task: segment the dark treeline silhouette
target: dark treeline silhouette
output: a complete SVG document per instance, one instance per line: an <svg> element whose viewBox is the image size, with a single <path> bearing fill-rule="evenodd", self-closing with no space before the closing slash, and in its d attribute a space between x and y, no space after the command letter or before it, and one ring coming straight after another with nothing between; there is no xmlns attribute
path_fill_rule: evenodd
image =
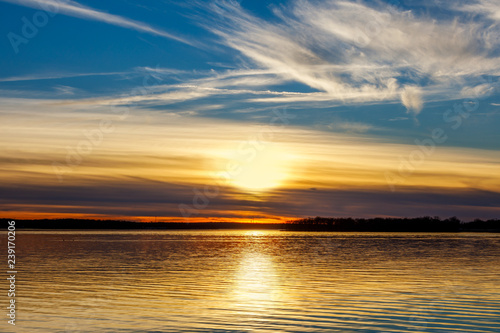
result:
<svg viewBox="0 0 500 333"><path fill-rule="evenodd" d="M139 222L112 220L62 219L16 220L16 229L269 229L295 231L364 231L381 232L385 231L400 232L500 232L500 219L482 220L478 219L468 222L464 222L455 217L444 219L426 216L425 217L409 218L337 218L313 217L280 223L263 223L209 222L186 223L180 222ZM6 231L9 219L0 219L0 224Z"/></svg>
<svg viewBox="0 0 500 333"><path fill-rule="evenodd" d="M500 220L498 219L484 221L479 219L469 222L463 222L455 217L444 219L437 217L424 216L415 218L372 218L368 219L360 218L327 218L319 217L302 219L291 222L291 230L318 230L341 231L368 231L423 232L448 232L471 231L500 231Z"/></svg>

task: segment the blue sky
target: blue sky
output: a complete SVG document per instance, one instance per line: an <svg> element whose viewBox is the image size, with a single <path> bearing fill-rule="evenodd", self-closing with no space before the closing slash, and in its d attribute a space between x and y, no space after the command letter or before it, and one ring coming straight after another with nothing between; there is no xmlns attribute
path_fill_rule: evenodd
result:
<svg viewBox="0 0 500 333"><path fill-rule="evenodd" d="M366 141L375 146L374 165L382 161L387 165L376 170L382 175L397 170L402 156L411 154L417 140L432 139L434 129L441 129L447 136L428 159L401 182L410 193L435 193L426 176L436 167L434 176L441 180L445 160L460 169L439 190L489 191L495 197L500 185L493 171L498 165L500 111L500 4L492 0L460 1L166 1L108 1L0 0L1 32L0 94L4 133L4 162L28 173L36 186L53 186L36 178L53 172L36 169L42 165L50 166L64 155L64 147L78 144L79 139L63 129L68 128L79 133L95 127L95 122L112 112L110 108L127 109L131 115L120 128L125 134L132 128L140 128L141 136L171 129L173 118L177 130L200 132L207 127L241 129L224 137L224 142L237 142L242 131L268 125L274 109L285 109L293 116L286 125L289 136L276 144L296 142L292 137L307 133L305 142L338 148L338 143L350 143L365 155ZM314 179L325 187L325 201L341 188L351 191L387 191L386 185L368 182L360 188L355 175L345 185ZM66 189L82 182L91 183L88 161L65 173L65 183L56 186ZM271 192L285 189L303 191L298 177L295 183L261 192L251 200L273 202ZM165 159L198 155L196 144L191 137L181 141L186 148L183 153L166 153ZM205 182L201 176L186 180L175 176L162 180L167 185L202 186ZM113 142L113 155L137 137L129 131L129 139L120 139L115 132L107 142ZM41 145L46 158L28 158L30 141ZM88 159L107 166L114 163L100 158L103 148L99 145ZM214 143L213 154L200 160L214 160L224 144ZM286 214L271 204L262 216ZM342 214L371 215L369 206L358 211L345 210ZM129 151L130 159L138 158L147 145ZM322 152L323 162L308 163L318 169L331 164ZM467 165L473 162L493 169L472 171ZM211 142L217 133L209 130L204 142ZM476 211L460 208L465 216L477 215ZM24 202L21 195L6 211ZM176 216L176 209L168 208L164 216ZM334 215L341 210L318 210L324 214ZM8 133L27 136L23 138L6 137ZM174 141L168 136L162 144L168 146ZM222 202L213 211L227 210ZM407 179L418 176L422 180L407 183ZM247 212L253 204L246 204L241 210ZM3 176L12 179L11 168ZM41 203L32 198L32 208ZM310 151L305 147L294 156ZM58 138L47 138L47 130ZM6 159L24 158L21 163ZM103 168L98 173L103 175L110 171ZM75 215L80 211L64 208ZM454 201L450 196L442 205ZM173 208L179 203L165 202ZM137 216L152 214L140 211ZM308 174L304 169L293 172ZM58 213L49 207L44 211ZM344 166L351 171L358 167ZM484 204L491 208L491 200ZM447 213L454 209L442 208Z"/></svg>

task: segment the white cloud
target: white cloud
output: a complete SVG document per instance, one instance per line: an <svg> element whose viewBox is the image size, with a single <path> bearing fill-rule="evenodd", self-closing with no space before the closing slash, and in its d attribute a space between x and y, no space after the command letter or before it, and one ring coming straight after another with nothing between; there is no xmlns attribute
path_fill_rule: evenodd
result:
<svg viewBox="0 0 500 333"><path fill-rule="evenodd" d="M48 80L54 80L58 79L79 77L94 76L105 76L120 75L129 74L133 72L114 72L92 73L59 73L43 73L33 74L21 76L14 76L10 77L0 78L0 82L6 82L25 81Z"/></svg>
<svg viewBox="0 0 500 333"><path fill-rule="evenodd" d="M472 0L474 1L459 2L453 6L459 10L471 13L476 14L484 15L493 20L500 21L500 3L495 0Z"/></svg>
<svg viewBox="0 0 500 333"><path fill-rule="evenodd" d="M291 100L328 101L355 103L404 100L409 110L417 115L421 110L423 97L427 100L460 98L460 88L456 88L457 82L462 82L466 87L471 77L500 74L500 59L497 51L500 45L497 26L484 20L473 20L465 16L446 19L428 14L423 15L379 3L331 1L296 1L288 8L281 7L274 10L277 19L264 20L249 13L234 1L220 1L216 4L204 5L213 13L213 17L206 19L203 24L209 30L220 37L222 43L238 51L261 69L274 73L284 79L298 81L315 89L319 92L290 97ZM451 5L445 3L441 9L453 13ZM411 85L423 87L419 90L404 88ZM280 95L280 100L289 98Z"/></svg>
<svg viewBox="0 0 500 333"><path fill-rule="evenodd" d="M186 44L193 45L193 43L185 39L149 25L143 22L133 20L116 15L106 13L83 5L75 1L69 0L1 0L19 5L37 9L46 9L58 13L74 17L103 22L117 26L167 38L175 40Z"/></svg>
<svg viewBox="0 0 500 333"><path fill-rule="evenodd" d="M423 107L422 92L418 87L412 86L406 86L401 93L401 100L403 104L407 109L408 113L412 113L418 116Z"/></svg>
<svg viewBox="0 0 500 333"><path fill-rule="evenodd" d="M464 87L461 91L461 95L464 97L469 97L478 98L489 95L493 93L495 89L491 84L487 83L483 83L475 86L470 86Z"/></svg>
<svg viewBox="0 0 500 333"><path fill-rule="evenodd" d="M416 115L422 110L423 102L450 100L473 94L485 94L492 91L492 83L475 79L483 75L500 76L499 39L499 26L484 18L496 9L493 2L478 1L467 7L464 3L457 5L435 3L444 11L454 14L453 10L469 11L482 17L474 20L464 15L446 19L432 16L432 11L424 15L377 3L326 0L321 2L297 1L274 10L275 18L267 20L257 17L244 10L236 1L198 2L207 10L200 19L205 28L219 36L221 43L238 51L243 57L241 68L221 71L190 71L162 68L135 68L135 74L142 71L165 80L147 88L147 95L130 94L124 98L113 97L69 102L95 104L116 103L120 105L128 103L141 103L145 106L160 105L224 95L238 96L240 102L268 104L273 103L298 103L304 106L319 107L361 103L403 103L409 112ZM61 4L61 11L69 15L102 21L154 34L156 30L141 23L98 11L72 1ZM7 0L28 6L53 3L57 0ZM307 92L287 91L290 82L298 82L313 88ZM0 82L35 78L3 78Z"/></svg>

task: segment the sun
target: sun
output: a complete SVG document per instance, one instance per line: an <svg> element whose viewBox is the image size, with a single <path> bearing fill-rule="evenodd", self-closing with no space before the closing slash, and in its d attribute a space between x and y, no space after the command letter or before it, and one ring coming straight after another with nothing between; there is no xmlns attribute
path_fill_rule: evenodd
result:
<svg viewBox="0 0 500 333"><path fill-rule="evenodd" d="M287 176L284 154L281 153L275 149L270 148L259 152L250 160L240 164L240 168L232 174L231 180L233 185L241 189L257 192L260 192L272 189L280 186Z"/></svg>

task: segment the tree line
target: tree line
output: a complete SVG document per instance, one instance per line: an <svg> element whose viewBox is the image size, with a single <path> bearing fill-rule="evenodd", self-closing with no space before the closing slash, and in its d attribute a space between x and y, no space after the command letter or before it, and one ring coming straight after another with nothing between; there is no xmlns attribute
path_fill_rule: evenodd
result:
<svg viewBox="0 0 500 333"><path fill-rule="evenodd" d="M476 219L472 221L462 221L456 217L452 217L444 219L429 216L410 218L384 218L380 217L370 218L320 217L318 216L288 221L284 223L256 223L220 222L198 222L194 223L180 222L138 222L118 220L67 219L16 220L16 229L168 229L267 229L297 231L364 231L381 232L385 231L398 232L500 232L500 219L492 219L486 220ZM0 219L0 223L6 231L9 219Z"/></svg>

